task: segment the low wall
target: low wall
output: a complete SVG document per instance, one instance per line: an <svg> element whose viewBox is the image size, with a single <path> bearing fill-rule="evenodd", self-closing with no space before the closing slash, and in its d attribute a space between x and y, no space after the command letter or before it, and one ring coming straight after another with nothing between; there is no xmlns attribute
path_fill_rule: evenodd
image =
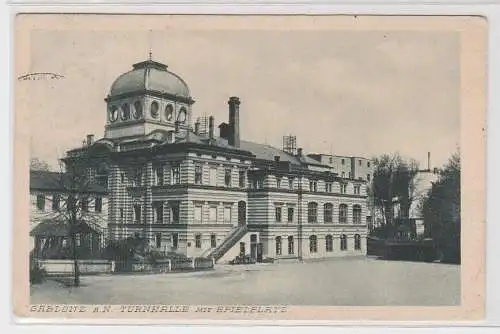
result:
<svg viewBox="0 0 500 334"><path fill-rule="evenodd" d="M78 260L78 268L81 274L93 274L110 273L114 272L114 262L105 260ZM39 260L38 262L41 267L49 274L69 274L74 272L74 260Z"/></svg>

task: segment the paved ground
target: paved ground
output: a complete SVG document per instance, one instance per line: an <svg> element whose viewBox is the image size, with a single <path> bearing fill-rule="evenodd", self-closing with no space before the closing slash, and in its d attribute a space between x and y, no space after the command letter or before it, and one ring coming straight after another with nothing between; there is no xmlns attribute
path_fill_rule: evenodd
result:
<svg viewBox="0 0 500 334"><path fill-rule="evenodd" d="M88 276L82 278L82 287L69 289L50 282L31 288L31 303L36 304L48 303L81 304L257 304L277 305L281 304L306 305L347 305L351 306L418 305L425 306L458 305L460 301L460 266L432 263L385 261L368 258L355 259L337 259L329 261L310 263L293 263L265 264L242 266L218 266L214 271L190 273L176 273L153 275Z"/></svg>

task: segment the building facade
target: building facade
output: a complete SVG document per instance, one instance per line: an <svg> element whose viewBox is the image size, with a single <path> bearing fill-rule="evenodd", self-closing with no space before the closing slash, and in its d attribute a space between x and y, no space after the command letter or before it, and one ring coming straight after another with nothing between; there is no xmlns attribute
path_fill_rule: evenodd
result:
<svg viewBox="0 0 500 334"><path fill-rule="evenodd" d="M88 136L86 145L67 152L66 163L72 165L83 159L88 163L86 167L91 175L106 175L109 194L108 226L111 239L119 239L134 235L140 235L149 239L152 247L165 252L173 251L191 256L211 256L221 262L232 260L238 254L282 259L295 258L318 258L366 254L367 225L364 218L367 213L367 179L339 175L334 166L312 158L299 149L295 155L270 146L240 139L240 98L231 96L228 101L228 121L219 124L219 134L215 135L215 119L209 116L208 133L200 130L200 122L192 123L194 102L187 84L177 75L169 71L166 65L150 60L133 65L132 69L115 80L105 101L107 105L107 120L103 138L94 141L93 136ZM348 162L357 165L357 159Z"/></svg>

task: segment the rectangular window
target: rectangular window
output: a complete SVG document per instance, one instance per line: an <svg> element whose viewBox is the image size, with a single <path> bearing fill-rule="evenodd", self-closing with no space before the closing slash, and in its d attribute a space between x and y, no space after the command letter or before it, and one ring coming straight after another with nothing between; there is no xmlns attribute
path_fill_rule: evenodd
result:
<svg viewBox="0 0 500 334"><path fill-rule="evenodd" d="M203 183L202 178L203 174L202 173L202 166L200 165L196 165L195 168L195 184L197 184L201 185Z"/></svg>
<svg viewBox="0 0 500 334"><path fill-rule="evenodd" d="M371 176L369 175L371 174L367 174L367 181L370 181Z"/></svg>
<svg viewBox="0 0 500 334"><path fill-rule="evenodd" d="M134 207L134 223L136 224L140 224L141 222L141 205L137 204L135 204Z"/></svg>
<svg viewBox="0 0 500 334"><path fill-rule="evenodd" d="M362 165L362 161L360 159L359 161L359 166L361 166Z"/></svg>
<svg viewBox="0 0 500 334"><path fill-rule="evenodd" d="M329 163L332 164L333 162L333 158L331 157L329 157Z"/></svg>
<svg viewBox="0 0 500 334"><path fill-rule="evenodd" d="M342 194L345 194L347 191L347 185L345 184L340 184L340 189Z"/></svg>
<svg viewBox="0 0 500 334"><path fill-rule="evenodd" d="M210 168L209 176L210 178L210 186L217 186L217 169L215 168Z"/></svg>
<svg viewBox="0 0 500 334"><path fill-rule="evenodd" d="M87 212L88 212L89 208L88 198L81 198L80 201L82 211Z"/></svg>
<svg viewBox="0 0 500 334"><path fill-rule="evenodd" d="M370 162L367 162L367 167L370 167Z"/></svg>
<svg viewBox="0 0 500 334"><path fill-rule="evenodd" d="M217 207L213 206L209 208L209 219L210 223L217 223Z"/></svg>
<svg viewBox="0 0 500 334"><path fill-rule="evenodd" d="M163 222L163 203L161 202L153 202L153 222L158 224L162 224Z"/></svg>
<svg viewBox="0 0 500 334"><path fill-rule="evenodd" d="M123 223L124 213L124 209L122 208L120 208L120 217L121 223Z"/></svg>
<svg viewBox="0 0 500 334"><path fill-rule="evenodd" d="M341 159L341 164L344 165L345 165L345 160L343 159Z"/></svg>
<svg viewBox="0 0 500 334"><path fill-rule="evenodd" d="M359 195L360 193L360 185L355 185L354 188L354 194L355 194Z"/></svg>
<svg viewBox="0 0 500 334"><path fill-rule="evenodd" d="M44 209L45 211L45 196L43 195L37 195L37 207L38 209L43 211Z"/></svg>
<svg viewBox="0 0 500 334"><path fill-rule="evenodd" d="M331 182L327 182L325 185L326 190L325 188L325 190L326 192L331 193L332 191L332 184Z"/></svg>
<svg viewBox="0 0 500 334"><path fill-rule="evenodd" d="M180 184L180 164L176 163L174 164L173 164L171 168L172 174L172 184Z"/></svg>
<svg viewBox="0 0 500 334"><path fill-rule="evenodd" d="M202 206L200 205L196 205L198 206L195 206L194 216L194 220L195 224L201 224L202 222Z"/></svg>
<svg viewBox="0 0 500 334"><path fill-rule="evenodd" d="M163 184L164 176L163 167L162 165L158 165L153 167L154 185L158 186L162 186Z"/></svg>
<svg viewBox="0 0 500 334"><path fill-rule="evenodd" d="M196 234L195 237L195 247L197 248L201 248L202 242L201 238L201 234Z"/></svg>
<svg viewBox="0 0 500 334"><path fill-rule="evenodd" d="M276 255L281 255L282 253L282 244L281 237L276 237L275 241L276 243Z"/></svg>
<svg viewBox="0 0 500 334"><path fill-rule="evenodd" d="M231 207L224 207L224 223L230 223L231 221Z"/></svg>
<svg viewBox="0 0 500 334"><path fill-rule="evenodd" d="M178 248L178 244L179 238L178 233L173 233L172 236L172 247L173 249L177 249Z"/></svg>
<svg viewBox="0 0 500 334"><path fill-rule="evenodd" d="M276 222L281 222L282 218L282 209L279 205L278 207L275 207L275 214Z"/></svg>
<svg viewBox="0 0 500 334"><path fill-rule="evenodd" d="M227 168L228 169L225 169L224 179L224 183L226 187L231 187L231 169Z"/></svg>
<svg viewBox="0 0 500 334"><path fill-rule="evenodd" d="M293 178L289 178L288 181L288 186L290 190L293 190Z"/></svg>
<svg viewBox="0 0 500 334"><path fill-rule="evenodd" d="M138 187L142 185L142 169L140 168L138 168L135 173L134 181L133 182L133 186Z"/></svg>
<svg viewBox="0 0 500 334"><path fill-rule="evenodd" d="M312 192L316 192L317 190L317 181L310 181L309 184L309 188L311 189L308 189Z"/></svg>
<svg viewBox="0 0 500 334"><path fill-rule="evenodd" d="M156 248L161 248L162 244L162 236L160 232L155 234L155 240Z"/></svg>
<svg viewBox="0 0 500 334"><path fill-rule="evenodd" d="M288 239L288 254L290 255L294 254L294 240L293 236L289 236Z"/></svg>
<svg viewBox="0 0 500 334"><path fill-rule="evenodd" d="M215 234L212 234L210 239L211 243L211 248L216 248L217 245L216 236Z"/></svg>
<svg viewBox="0 0 500 334"><path fill-rule="evenodd" d="M239 171L239 187L241 188L245 188L245 171Z"/></svg>
<svg viewBox="0 0 500 334"><path fill-rule="evenodd" d="M289 207L287 211L288 215L288 222L293 222L294 216L294 209L293 207Z"/></svg>
<svg viewBox="0 0 500 334"><path fill-rule="evenodd" d="M52 200L52 210L57 211L60 209L60 195L56 194L54 194Z"/></svg>
<svg viewBox="0 0 500 334"><path fill-rule="evenodd" d="M99 212L98 213L102 212L102 198L100 197L96 197L95 200L95 212Z"/></svg>
<svg viewBox="0 0 500 334"><path fill-rule="evenodd" d="M276 179L277 189L280 189L281 187L281 178L277 177Z"/></svg>
<svg viewBox="0 0 500 334"><path fill-rule="evenodd" d="M170 218L170 222L173 224L178 224L180 221L180 216L179 203L172 203L170 206L170 214L171 212Z"/></svg>
<svg viewBox="0 0 500 334"><path fill-rule="evenodd" d="M123 173L121 173L121 182L122 184L125 183L125 174Z"/></svg>

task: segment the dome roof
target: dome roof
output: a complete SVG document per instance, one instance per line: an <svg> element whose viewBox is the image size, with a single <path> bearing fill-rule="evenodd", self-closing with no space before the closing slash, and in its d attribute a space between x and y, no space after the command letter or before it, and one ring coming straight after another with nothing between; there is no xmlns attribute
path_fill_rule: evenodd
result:
<svg viewBox="0 0 500 334"><path fill-rule="evenodd" d="M167 65L150 60L134 64L132 70L123 74L117 78L111 86L109 95L114 96L147 90L174 95L186 98L190 98L190 92L188 87L184 80L177 75L167 70Z"/></svg>

